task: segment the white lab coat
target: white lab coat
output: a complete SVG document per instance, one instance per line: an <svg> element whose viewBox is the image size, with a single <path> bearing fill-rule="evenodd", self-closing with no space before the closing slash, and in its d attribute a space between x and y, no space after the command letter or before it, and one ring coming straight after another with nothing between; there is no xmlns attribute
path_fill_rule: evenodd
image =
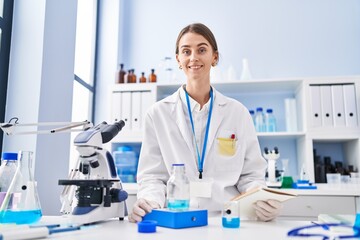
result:
<svg viewBox="0 0 360 240"><path fill-rule="evenodd" d="M211 198L201 198L191 199L191 206L197 205L196 207L208 209L210 211L217 211L222 209L224 203L240 193L259 185L265 185L265 179L266 162L262 157L258 141L252 119L247 109L240 102L224 96L213 88L214 94L213 109L203 170L203 179L213 179L212 192ZM184 110L180 96L180 87L174 94L159 101L150 108L145 119L145 128L139 161L137 179L139 188L137 197L155 201L164 207L166 196L166 184L170 176L172 163L185 163L186 173L190 181L198 179L199 175L192 131L188 121L189 115ZM232 156L223 156L218 153L218 137L229 137L234 133L236 137L236 153Z"/></svg>

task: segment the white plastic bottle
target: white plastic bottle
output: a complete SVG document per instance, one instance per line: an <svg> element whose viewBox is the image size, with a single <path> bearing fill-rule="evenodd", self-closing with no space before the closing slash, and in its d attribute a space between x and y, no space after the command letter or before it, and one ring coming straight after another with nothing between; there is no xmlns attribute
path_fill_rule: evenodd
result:
<svg viewBox="0 0 360 240"><path fill-rule="evenodd" d="M267 109L265 116L265 120L266 132L276 132L277 130L276 118L275 117L273 113L273 110L271 109Z"/></svg>
<svg viewBox="0 0 360 240"><path fill-rule="evenodd" d="M255 127L257 132L265 132L266 128L265 127L265 121L264 116L263 109L262 107L258 107L257 109L256 107L255 122Z"/></svg>
<svg viewBox="0 0 360 240"><path fill-rule="evenodd" d="M167 183L167 207L169 210L178 211L184 211L189 209L190 197L190 186L189 181L185 173L185 165L183 164L173 164L172 167L172 173Z"/></svg>

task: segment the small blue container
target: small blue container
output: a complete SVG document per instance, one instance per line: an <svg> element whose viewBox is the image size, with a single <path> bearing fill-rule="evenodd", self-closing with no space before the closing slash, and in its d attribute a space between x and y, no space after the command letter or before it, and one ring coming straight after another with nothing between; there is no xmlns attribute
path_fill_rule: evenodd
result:
<svg viewBox="0 0 360 240"><path fill-rule="evenodd" d="M238 217L231 218L223 217L222 220L222 226L225 228L239 228L240 226L240 218Z"/></svg>

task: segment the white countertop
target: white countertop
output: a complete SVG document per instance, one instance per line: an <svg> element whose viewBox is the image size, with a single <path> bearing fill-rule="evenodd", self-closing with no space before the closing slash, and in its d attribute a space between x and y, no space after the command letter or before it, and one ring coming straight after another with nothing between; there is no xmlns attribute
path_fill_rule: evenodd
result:
<svg viewBox="0 0 360 240"><path fill-rule="evenodd" d="M317 188L318 189L280 189L283 191L296 194L298 195L325 196L360 196L360 184L338 184L340 185L332 184L316 184Z"/></svg>
<svg viewBox="0 0 360 240"><path fill-rule="evenodd" d="M160 240L193 239L261 239L272 240L287 239L287 232L293 228L311 224L307 221L288 221L280 220L269 222L245 221L241 221L240 228L235 229L223 228L221 222L222 218L219 216L217 217L210 217L208 220L208 226L182 229L174 229L159 227L157 227L157 233L138 233L137 224L131 223L126 219L123 222L116 219L103 222L78 231L61 233L51 235L46 239L60 239L87 240L91 239L95 240L99 239L103 240L108 239L152 239ZM61 217L46 216L42 218L41 223L57 223L61 222Z"/></svg>

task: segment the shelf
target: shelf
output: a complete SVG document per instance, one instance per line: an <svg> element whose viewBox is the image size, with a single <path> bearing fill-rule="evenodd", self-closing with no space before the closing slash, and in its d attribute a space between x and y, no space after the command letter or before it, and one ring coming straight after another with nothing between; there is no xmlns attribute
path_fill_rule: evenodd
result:
<svg viewBox="0 0 360 240"><path fill-rule="evenodd" d="M251 80L241 81L215 82L211 83L216 89L222 93L227 94L240 94L252 92L252 93L257 92L295 92L302 83L302 79L253 79ZM186 83L173 83L169 84L158 84L158 93L161 95L168 95L176 91L181 85Z"/></svg>
<svg viewBox="0 0 360 240"><path fill-rule="evenodd" d="M257 136L262 139L296 139L300 137L304 137L305 136L305 132L260 132L256 134L258 135Z"/></svg>

